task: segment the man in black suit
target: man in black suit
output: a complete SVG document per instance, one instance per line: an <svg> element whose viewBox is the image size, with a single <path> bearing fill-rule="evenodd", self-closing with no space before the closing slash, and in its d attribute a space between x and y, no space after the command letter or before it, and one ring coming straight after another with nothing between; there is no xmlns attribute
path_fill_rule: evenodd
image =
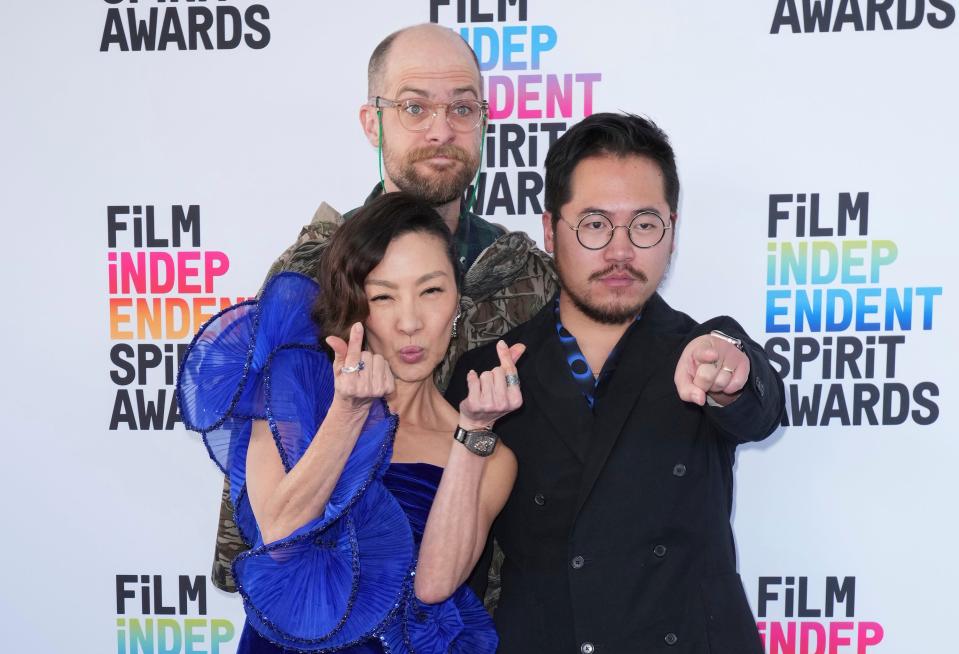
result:
<svg viewBox="0 0 959 654"><path fill-rule="evenodd" d="M656 291L667 270L673 248L679 185L674 156L666 135L650 121L631 115L595 114L573 127L553 145L546 160L544 231L546 250L553 253L562 288L556 299L505 337L506 343L524 342L528 349L517 365L525 406L497 423L496 432L519 458L518 480L492 531L503 551L502 593L495 616L503 654L595 654L663 652L750 654L763 651L739 575L730 521L735 446L767 437L778 427L784 407L782 384L760 348L732 318L722 317L700 324L669 306ZM466 371L489 369L496 356L493 344L465 354L458 364L447 396L456 403L464 397Z"/></svg>

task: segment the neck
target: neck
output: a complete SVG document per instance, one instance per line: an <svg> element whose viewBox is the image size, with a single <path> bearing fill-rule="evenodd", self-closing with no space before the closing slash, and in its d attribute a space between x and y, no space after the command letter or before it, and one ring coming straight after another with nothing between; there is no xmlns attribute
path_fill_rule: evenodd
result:
<svg viewBox="0 0 959 654"><path fill-rule="evenodd" d="M430 426L435 427L439 422L438 417L448 405L436 387L431 377L424 380L413 382L407 382L397 379L394 393L387 398L391 410L399 415L403 425L408 426Z"/></svg>
<svg viewBox="0 0 959 654"><path fill-rule="evenodd" d="M578 345L594 374L598 374L602 368L611 352L633 321L634 317L624 323L614 324L607 324L598 322L588 317L578 309L566 293L561 292L559 302L560 318L563 325L576 339Z"/></svg>
<svg viewBox="0 0 959 654"><path fill-rule="evenodd" d="M455 234L458 226L461 204L461 199L458 197L450 202L442 205L434 206L434 208L444 220L451 233ZM388 177L384 179L386 192L396 192L400 190Z"/></svg>
<svg viewBox="0 0 959 654"><path fill-rule="evenodd" d="M455 233L458 227L461 204L460 197L447 204L434 207L449 228L451 233Z"/></svg>

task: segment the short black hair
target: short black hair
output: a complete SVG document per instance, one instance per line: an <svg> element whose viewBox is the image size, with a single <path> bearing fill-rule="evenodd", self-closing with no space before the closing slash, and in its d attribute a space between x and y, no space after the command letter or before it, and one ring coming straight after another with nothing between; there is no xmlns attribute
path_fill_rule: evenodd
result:
<svg viewBox="0 0 959 654"><path fill-rule="evenodd" d="M675 213L677 209L680 187L674 152L665 133L651 120L628 113L597 113L589 116L572 127L551 146L545 160L545 183L544 208L551 213L554 226L559 216L559 209L569 201L571 194L570 181L574 170L582 159L600 155L645 157L656 163L661 169L664 180L664 193L671 212Z"/></svg>

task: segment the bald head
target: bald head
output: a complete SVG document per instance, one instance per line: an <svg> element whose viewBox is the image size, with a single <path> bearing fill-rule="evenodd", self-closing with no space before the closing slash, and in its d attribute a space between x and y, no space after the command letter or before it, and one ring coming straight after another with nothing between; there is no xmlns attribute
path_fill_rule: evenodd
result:
<svg viewBox="0 0 959 654"><path fill-rule="evenodd" d="M463 59L464 64L475 69L477 81L480 77L479 62L474 52L462 38L451 29L431 23L425 23L402 28L385 37L376 47L371 55L368 66L368 96L372 97L388 93L385 86L390 66L390 61L397 57L407 60L421 60L424 65L434 62L449 62Z"/></svg>

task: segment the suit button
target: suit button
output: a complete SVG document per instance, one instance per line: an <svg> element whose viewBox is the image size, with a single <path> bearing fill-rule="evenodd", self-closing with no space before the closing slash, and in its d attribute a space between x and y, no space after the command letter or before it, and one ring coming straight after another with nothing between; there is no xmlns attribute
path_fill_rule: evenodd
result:
<svg viewBox="0 0 959 654"><path fill-rule="evenodd" d="M544 506L546 502L545 496L540 493L535 494L533 499L534 503L538 506Z"/></svg>
<svg viewBox="0 0 959 654"><path fill-rule="evenodd" d="M655 556L661 558L665 556L667 552L667 548L661 544L654 547L653 552Z"/></svg>
<svg viewBox="0 0 959 654"><path fill-rule="evenodd" d="M665 643L670 646L674 645L678 642L678 638L675 633L670 632L665 635L664 640Z"/></svg>
<svg viewBox="0 0 959 654"><path fill-rule="evenodd" d="M596 650L595 646L590 642L585 642L581 644L580 650L582 654L594 654Z"/></svg>
<svg viewBox="0 0 959 654"><path fill-rule="evenodd" d="M687 469L685 465L681 463L677 463L673 469L672 474L677 477L682 477L686 475Z"/></svg>
<svg viewBox="0 0 959 654"><path fill-rule="evenodd" d="M570 564L573 569L579 569L583 567L585 563L585 559L581 556L577 555L577 556L573 557Z"/></svg>

